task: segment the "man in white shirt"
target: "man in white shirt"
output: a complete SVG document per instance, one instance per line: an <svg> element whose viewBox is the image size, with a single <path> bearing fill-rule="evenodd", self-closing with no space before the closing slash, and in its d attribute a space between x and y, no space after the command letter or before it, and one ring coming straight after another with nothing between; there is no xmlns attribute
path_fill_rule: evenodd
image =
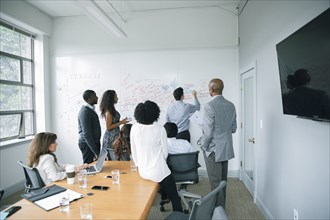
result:
<svg viewBox="0 0 330 220"><path fill-rule="evenodd" d="M192 151L192 145L186 140L182 139L178 139L176 138L178 131L177 125L174 123L168 122L164 124L164 127L167 133L168 152L170 154L187 153Z"/></svg>

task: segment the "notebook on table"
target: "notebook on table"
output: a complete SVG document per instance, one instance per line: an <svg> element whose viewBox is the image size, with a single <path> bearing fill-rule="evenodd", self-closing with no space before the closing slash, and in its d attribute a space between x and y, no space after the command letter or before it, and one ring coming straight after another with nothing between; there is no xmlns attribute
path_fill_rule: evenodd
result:
<svg viewBox="0 0 330 220"><path fill-rule="evenodd" d="M63 192L69 194L69 198L70 202L71 202L78 199L83 198L83 195L77 192L59 186L55 184L40 189L34 190L32 190L28 193L23 194L20 196L32 202L47 211L51 210L59 206L59 198Z"/></svg>
<svg viewBox="0 0 330 220"><path fill-rule="evenodd" d="M107 150L103 148L102 148L99 156L97 161L95 165L90 166L86 168L85 167L86 173L87 174L92 174L101 172L103 167L104 162L107 155Z"/></svg>

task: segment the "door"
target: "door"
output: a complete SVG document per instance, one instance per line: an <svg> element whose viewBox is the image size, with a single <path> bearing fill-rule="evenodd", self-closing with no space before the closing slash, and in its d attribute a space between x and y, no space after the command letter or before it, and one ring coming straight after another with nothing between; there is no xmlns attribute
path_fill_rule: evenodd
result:
<svg viewBox="0 0 330 220"><path fill-rule="evenodd" d="M255 156L256 128L255 124L256 120L256 76L255 65L250 65L250 66L241 71L241 120L242 118L241 127L241 179L255 200L256 191L255 193L255 166Z"/></svg>

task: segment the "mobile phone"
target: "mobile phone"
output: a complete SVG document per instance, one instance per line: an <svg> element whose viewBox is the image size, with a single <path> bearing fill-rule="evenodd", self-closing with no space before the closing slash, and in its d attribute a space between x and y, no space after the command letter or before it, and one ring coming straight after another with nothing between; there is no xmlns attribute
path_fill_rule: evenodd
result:
<svg viewBox="0 0 330 220"><path fill-rule="evenodd" d="M5 211L6 212L9 214L5 217L8 217L15 213L16 212L21 209L21 206L14 206Z"/></svg>
<svg viewBox="0 0 330 220"><path fill-rule="evenodd" d="M92 189L95 190L100 190L104 191L109 189L111 187L106 186L102 186L96 185L97 186L93 186Z"/></svg>

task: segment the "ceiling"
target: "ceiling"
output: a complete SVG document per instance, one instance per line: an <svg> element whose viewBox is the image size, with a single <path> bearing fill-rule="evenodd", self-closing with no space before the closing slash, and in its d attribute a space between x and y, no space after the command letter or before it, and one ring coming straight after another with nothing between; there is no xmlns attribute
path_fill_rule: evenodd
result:
<svg viewBox="0 0 330 220"><path fill-rule="evenodd" d="M209 7L217 7L220 9L222 9L234 14L237 14L237 8L240 0L215 0L211 1L203 0L185 0L181 1L177 0L165 0L161 1L151 0L146 1L138 0L120 0L115 1L105 0L95 0L100 7L106 12L114 12L109 6L108 2L110 2L119 13L124 13L128 12L130 13L140 11L161 10L181 8ZM76 4L75 0L25 0L30 4L39 9L45 13L53 18L69 16L75 16L84 15L84 11ZM87 1L85 0L79 0L82 1Z"/></svg>

